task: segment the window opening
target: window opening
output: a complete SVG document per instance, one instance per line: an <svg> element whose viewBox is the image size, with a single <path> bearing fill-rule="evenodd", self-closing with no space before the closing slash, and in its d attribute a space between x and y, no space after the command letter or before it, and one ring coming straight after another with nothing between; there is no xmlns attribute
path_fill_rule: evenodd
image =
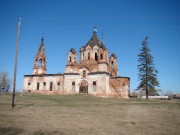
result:
<svg viewBox="0 0 180 135"><path fill-rule="evenodd" d="M60 90L60 82L57 82L57 90Z"/></svg>
<svg viewBox="0 0 180 135"><path fill-rule="evenodd" d="M46 82L43 82L43 88L45 91L46 87Z"/></svg>
<svg viewBox="0 0 180 135"><path fill-rule="evenodd" d="M38 81L37 86L37 90L39 90L40 84Z"/></svg>
<svg viewBox="0 0 180 135"><path fill-rule="evenodd" d="M35 61L35 65L38 66L38 61L36 57Z"/></svg>
<svg viewBox="0 0 180 135"><path fill-rule="evenodd" d="M114 61L111 61L111 64L114 65Z"/></svg>
<svg viewBox="0 0 180 135"><path fill-rule="evenodd" d="M50 91L52 91L53 84L54 83L50 82Z"/></svg>
<svg viewBox="0 0 180 135"><path fill-rule="evenodd" d="M75 82L72 82L72 91L75 91Z"/></svg>
<svg viewBox="0 0 180 135"><path fill-rule="evenodd" d="M86 71L84 69L83 73L83 77L86 77Z"/></svg>
<svg viewBox="0 0 180 135"><path fill-rule="evenodd" d="M103 54L101 54L101 59L103 59Z"/></svg>
<svg viewBox="0 0 180 135"><path fill-rule="evenodd" d="M38 66L42 66L42 59L40 59L38 63Z"/></svg>
<svg viewBox="0 0 180 135"><path fill-rule="evenodd" d="M88 52L88 60L90 60L90 52Z"/></svg>
<svg viewBox="0 0 180 135"><path fill-rule="evenodd" d="M95 60L98 60L98 56L96 52L95 55Z"/></svg>
<svg viewBox="0 0 180 135"><path fill-rule="evenodd" d="M93 81L93 91L96 91L97 90L96 81Z"/></svg>

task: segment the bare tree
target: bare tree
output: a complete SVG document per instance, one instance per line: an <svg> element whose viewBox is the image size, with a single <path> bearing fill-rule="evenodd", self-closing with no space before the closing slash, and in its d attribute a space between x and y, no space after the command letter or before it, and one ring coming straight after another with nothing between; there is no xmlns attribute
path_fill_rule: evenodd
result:
<svg viewBox="0 0 180 135"><path fill-rule="evenodd" d="M7 72L0 72L0 92L9 92L10 90L10 79Z"/></svg>
<svg viewBox="0 0 180 135"><path fill-rule="evenodd" d="M168 96L168 99L172 99L173 97L173 92L169 90L170 91L168 91L163 95Z"/></svg>

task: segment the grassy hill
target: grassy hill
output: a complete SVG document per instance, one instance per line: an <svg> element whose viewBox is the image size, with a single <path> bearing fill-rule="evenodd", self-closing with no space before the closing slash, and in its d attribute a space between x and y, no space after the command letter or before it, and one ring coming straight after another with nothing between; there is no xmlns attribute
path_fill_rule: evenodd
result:
<svg viewBox="0 0 180 135"><path fill-rule="evenodd" d="M93 135L114 135L135 134L139 135L144 134L154 134L158 135L167 134L175 134L175 135L180 133L180 101L164 100L144 100L134 99L124 100L108 98L104 98L96 97L89 95L70 95L66 96L62 95L52 95L30 94L17 95L16 100L16 109L11 110L12 95L8 94L6 95L0 95L0 134L5 135L25 135L29 134L36 135L42 134L41 135L53 134L58 135L84 135L88 134Z"/></svg>

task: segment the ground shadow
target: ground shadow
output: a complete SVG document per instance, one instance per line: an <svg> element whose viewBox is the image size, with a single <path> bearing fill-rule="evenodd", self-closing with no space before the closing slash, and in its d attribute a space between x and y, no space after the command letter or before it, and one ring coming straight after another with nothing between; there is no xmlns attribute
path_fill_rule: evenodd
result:
<svg viewBox="0 0 180 135"><path fill-rule="evenodd" d="M19 135L24 132L24 130L19 128L11 127L0 127L0 135Z"/></svg>
<svg viewBox="0 0 180 135"><path fill-rule="evenodd" d="M25 108L31 106L33 106L35 104L33 103L29 104L19 104L23 106L19 107L16 108L19 109Z"/></svg>
<svg viewBox="0 0 180 135"><path fill-rule="evenodd" d="M53 131L49 132L51 131L45 131L40 130L33 132L33 134L31 135L69 135L65 133L63 132L57 131Z"/></svg>

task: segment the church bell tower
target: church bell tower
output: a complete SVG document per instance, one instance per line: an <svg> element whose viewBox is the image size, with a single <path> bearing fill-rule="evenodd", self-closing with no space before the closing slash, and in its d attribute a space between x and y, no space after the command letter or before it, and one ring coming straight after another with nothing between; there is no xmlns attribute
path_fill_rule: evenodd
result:
<svg viewBox="0 0 180 135"><path fill-rule="evenodd" d="M33 74L35 75L42 74L46 74L46 64L47 62L46 55L44 47L44 39L42 36L41 41L41 43L37 53L34 59L34 63Z"/></svg>
<svg viewBox="0 0 180 135"><path fill-rule="evenodd" d="M67 63L69 65L77 64L77 53L74 48L71 48L68 54L68 58Z"/></svg>

